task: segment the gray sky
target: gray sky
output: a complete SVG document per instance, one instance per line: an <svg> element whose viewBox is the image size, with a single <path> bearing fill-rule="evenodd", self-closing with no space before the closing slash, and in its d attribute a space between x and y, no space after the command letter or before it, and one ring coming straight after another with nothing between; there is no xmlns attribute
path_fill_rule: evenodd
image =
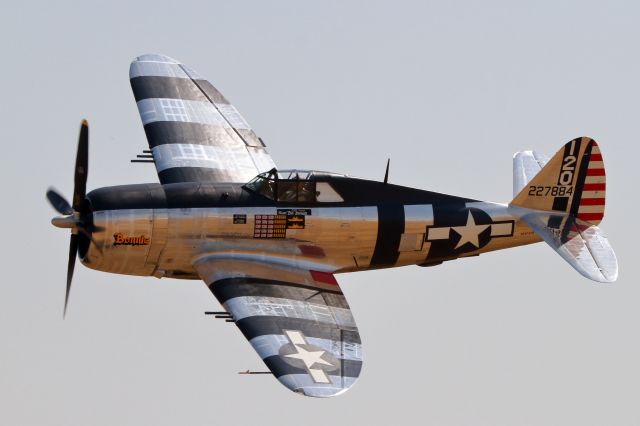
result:
<svg viewBox="0 0 640 426"><path fill-rule="evenodd" d="M640 13L637 2L315 2L182 2L9 2L0 15L3 50L0 111L5 159L0 175L3 189L0 306L0 423L15 425L125 425L302 424L569 425L640 425L640 320L635 213L637 207ZM338 276L362 333L365 363L359 382L343 396L323 401L296 396L269 376L238 376L238 371L265 367L235 326L204 317L203 311L220 308L202 282L109 275L77 266L68 319L61 321L69 235L48 223L54 212L45 202L44 191L52 184L70 198L78 126L84 116L91 124L89 188L157 180L153 166L128 164L147 145L128 81L128 66L133 57L148 52L165 53L200 71L229 98L265 140L278 166L323 169L382 179L387 156L391 156L391 182L498 202L511 200L513 152L531 148L551 154L575 136L589 135L600 143L607 169L607 211L602 225L618 255L621 276L614 285L599 285L584 279L543 243L428 268L411 267Z"/></svg>

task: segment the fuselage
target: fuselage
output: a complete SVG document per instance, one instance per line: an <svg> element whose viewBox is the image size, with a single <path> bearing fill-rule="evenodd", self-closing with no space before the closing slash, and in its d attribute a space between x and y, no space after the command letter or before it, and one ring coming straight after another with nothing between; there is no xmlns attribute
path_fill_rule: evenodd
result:
<svg viewBox="0 0 640 426"><path fill-rule="evenodd" d="M432 266L448 260L540 241L526 224L510 215L506 205L486 202L378 182L342 176L316 177L313 188L316 196L287 198L282 190L285 184L281 183L280 197L270 197L241 184L178 183L174 184L141 184L100 188L86 194L91 206L93 223L101 230L93 233L93 243L84 237L79 255L86 267L108 272L135 275L192 279L199 279L192 265L199 257L214 253L223 253L248 259L272 258L303 265L311 269L336 273L411 265Z"/></svg>

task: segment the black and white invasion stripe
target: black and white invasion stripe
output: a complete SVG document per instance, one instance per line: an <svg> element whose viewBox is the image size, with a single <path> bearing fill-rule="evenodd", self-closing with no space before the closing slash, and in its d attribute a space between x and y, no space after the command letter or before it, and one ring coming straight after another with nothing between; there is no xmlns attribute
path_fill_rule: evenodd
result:
<svg viewBox="0 0 640 426"><path fill-rule="evenodd" d="M309 396L332 396L343 392L355 382L362 368L362 349L360 337L348 304L338 286L330 290L273 280L243 277L225 279L214 282L210 288L216 297L233 318L237 326L279 381L289 388ZM294 359L299 355L294 350L309 351L322 356L317 364L310 366ZM301 349L294 346L291 336L305 339Z"/></svg>
<svg viewBox="0 0 640 426"><path fill-rule="evenodd" d="M272 169L275 165L263 144L240 113L214 86L193 70L173 59L162 55L150 54L137 57L130 65L130 82L161 183L169 183L190 181L247 182L261 172Z"/></svg>

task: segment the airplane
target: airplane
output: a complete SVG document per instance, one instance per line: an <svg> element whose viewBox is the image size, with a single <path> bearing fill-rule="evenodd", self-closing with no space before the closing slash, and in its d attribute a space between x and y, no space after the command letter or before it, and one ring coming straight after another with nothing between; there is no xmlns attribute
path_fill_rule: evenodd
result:
<svg viewBox="0 0 640 426"><path fill-rule="evenodd" d="M513 158L513 200L505 205L390 184L388 180L388 167L383 181L366 180L336 173L311 170L278 170L264 144L237 110L214 86L192 69L168 56L148 54L135 58L130 67L130 82L150 148L142 161L154 162L160 182L99 188L86 193L88 165L88 122L81 123L75 166L72 204L52 188L45 195L60 216L51 219L54 226L71 230L64 311L66 315L76 256L87 268L117 274L203 280L224 309L220 316L236 324L272 374L286 387L305 396L326 397L342 394L356 382L362 368L362 344L354 318L335 276L340 273L415 265L427 267L479 254L544 241L582 275L597 282L614 282L618 274L618 262L605 234L598 227L605 208L605 169L599 146L592 138L580 137L569 141L551 158L532 151L517 152Z"/></svg>

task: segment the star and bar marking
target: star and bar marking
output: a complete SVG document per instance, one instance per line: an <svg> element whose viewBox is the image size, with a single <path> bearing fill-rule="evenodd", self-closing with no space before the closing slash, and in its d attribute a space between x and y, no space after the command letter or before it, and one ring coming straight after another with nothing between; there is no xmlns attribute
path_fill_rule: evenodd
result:
<svg viewBox="0 0 640 426"><path fill-rule="evenodd" d="M301 345L308 345L301 331L285 330L286 335L297 352L295 353L284 355L286 357L301 360L311 376L316 383L331 383L331 381L323 370L319 368L313 368L316 364L332 366L334 365L321 357L327 352L323 350L307 350Z"/></svg>
<svg viewBox="0 0 640 426"><path fill-rule="evenodd" d="M439 227L431 226L427 227L426 241L447 240L451 238L451 230L458 234L460 238L453 250L456 250L468 243L478 249L484 246L479 240L479 236L490 227L490 238L513 236L514 226L514 220L504 221L493 221L488 224L477 224L471 209L469 209L465 225L459 226L443 226Z"/></svg>

